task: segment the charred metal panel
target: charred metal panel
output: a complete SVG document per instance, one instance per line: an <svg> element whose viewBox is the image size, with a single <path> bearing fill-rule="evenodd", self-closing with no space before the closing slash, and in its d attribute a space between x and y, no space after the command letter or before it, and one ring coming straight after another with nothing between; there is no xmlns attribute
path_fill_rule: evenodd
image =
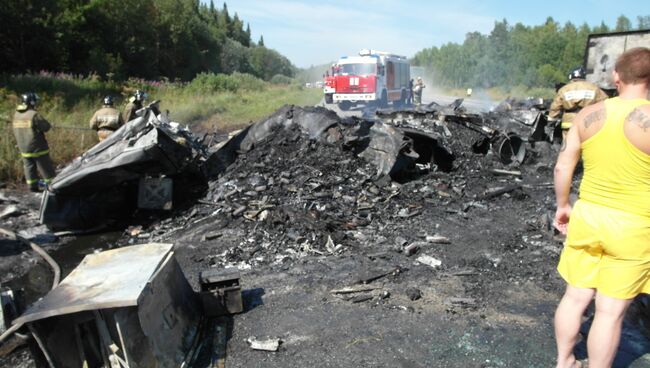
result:
<svg viewBox="0 0 650 368"><path fill-rule="evenodd" d="M172 248L172 244L150 243L105 251L97 254L87 255L78 267L73 270L58 286L41 299L28 308L14 323L25 323L44 318L84 311L137 305L138 298L149 281Z"/></svg>
<svg viewBox="0 0 650 368"><path fill-rule="evenodd" d="M587 74L585 79L591 82L606 90L615 90L616 87L614 83L612 74L616 60L623 53L631 48L640 47L650 47L650 30L642 30L640 31L624 32L589 35L585 52L585 65Z"/></svg>
<svg viewBox="0 0 650 368"><path fill-rule="evenodd" d="M39 339L42 353L55 367L122 366L121 360L132 367L177 367L185 360L198 330L201 309L196 296L185 278L172 250L172 244L152 243L121 248L87 256L77 268L57 287L30 307L15 323L26 323Z"/></svg>
<svg viewBox="0 0 650 368"><path fill-rule="evenodd" d="M138 314L141 328L156 358L159 367L178 367L185 359L187 354L190 350L194 339L197 334L201 313L198 298L185 278L179 265L171 253L144 288L138 300Z"/></svg>
<svg viewBox="0 0 650 368"><path fill-rule="evenodd" d="M40 221L52 228L61 229L87 229L123 219L129 216L136 207L135 202L140 178L151 176L195 175L199 173L198 161L203 158L205 147L198 143L191 133L177 124L168 122L165 116L155 114L156 109L145 108L141 116L127 123L103 141L93 147L62 170L53 180L44 196L40 211Z"/></svg>

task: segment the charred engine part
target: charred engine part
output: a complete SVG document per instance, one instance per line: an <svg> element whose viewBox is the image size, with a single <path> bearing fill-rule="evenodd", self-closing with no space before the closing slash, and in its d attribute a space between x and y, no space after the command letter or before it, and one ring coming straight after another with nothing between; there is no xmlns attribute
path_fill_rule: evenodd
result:
<svg viewBox="0 0 650 368"><path fill-rule="evenodd" d="M209 317L212 317L239 313L243 311L243 307L240 282L240 272L236 269L225 269L223 270L212 270L202 271L200 275L200 283L201 287L200 298L202 303L204 314Z"/></svg>
<svg viewBox="0 0 650 368"><path fill-rule="evenodd" d="M432 164L441 170L447 172L452 170L455 157L447 148L440 144L435 136L421 131L406 128L402 129L403 134L412 140L413 149L418 153L418 157L415 162L422 164Z"/></svg>
<svg viewBox="0 0 650 368"><path fill-rule="evenodd" d="M420 135L427 134L436 139L437 147L433 150L440 152L439 147L450 146L444 143L454 136L459 134L458 130L452 129L452 125L462 127L475 133L473 137L461 137L461 141L467 139L466 144L471 151L478 154L488 154L491 150L502 164L521 164L526 156L526 141L531 140L540 140L545 138L545 131L546 119L543 113L537 110L497 112L482 114L469 114L461 107L463 99L458 99L448 106L441 106L434 102L417 110L389 111L378 111L377 115L383 122L397 127L408 134L413 135L415 131L421 131ZM451 154L447 158L454 157L449 148L443 148ZM438 167L445 168L438 163Z"/></svg>
<svg viewBox="0 0 650 368"><path fill-rule="evenodd" d="M499 136L494 140L491 146L494 152L502 163L507 164L515 163L520 165L524 161L526 154L525 142L517 135L513 133L508 133L507 135Z"/></svg>

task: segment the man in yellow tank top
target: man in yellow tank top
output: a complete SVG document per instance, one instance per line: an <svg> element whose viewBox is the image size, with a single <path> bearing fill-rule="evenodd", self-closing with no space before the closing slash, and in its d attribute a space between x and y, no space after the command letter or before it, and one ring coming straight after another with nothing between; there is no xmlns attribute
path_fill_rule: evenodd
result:
<svg viewBox="0 0 650 368"><path fill-rule="evenodd" d="M580 367L573 353L584 311L594 298L596 307L594 319L587 340L589 368L610 367L616 354L624 315L633 298L640 293L650 293L650 103L647 99L650 83L650 48L633 48L621 55L615 64L614 79L620 96L584 108L576 117L562 146L554 172L555 189L557 205L555 227L568 236L557 269L568 285L555 314L555 331L558 354L557 368ZM572 207L569 201L574 168L582 156L584 171L578 202Z"/></svg>

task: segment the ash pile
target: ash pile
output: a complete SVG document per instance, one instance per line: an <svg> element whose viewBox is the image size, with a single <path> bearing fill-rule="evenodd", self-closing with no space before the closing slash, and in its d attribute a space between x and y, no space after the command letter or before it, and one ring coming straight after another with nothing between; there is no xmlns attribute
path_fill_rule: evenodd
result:
<svg viewBox="0 0 650 368"><path fill-rule="evenodd" d="M536 231L542 228L549 230L548 212L553 204L549 197L548 208L536 206L528 198L542 188L548 188L552 154L545 156L532 149L527 150L525 159L520 162L512 159L505 163L491 150L471 150L477 140L491 146L489 135L462 124L434 124L429 128L422 128L439 111L394 113L422 115L410 119L413 125L408 127L382 118L370 120L342 119L328 109L285 107L267 119L251 126L215 149L206 161L204 170L211 179L205 196L190 208L158 222L147 233L151 238L191 245L191 251L185 252L184 267L237 267L241 269L264 266L285 269L299 259L310 256L337 256L349 254L412 256L428 246L447 243L463 235L463 227L474 217L488 217L494 206L509 207L515 202L528 204L514 206L521 211L532 211L525 216ZM479 255L475 266L489 270L494 267L488 256ZM541 274L531 261L527 272ZM545 244L556 254L559 246L550 242ZM523 182L521 169L527 170L529 183ZM521 162L534 164L527 168L518 168ZM456 111L455 116L465 117Z"/></svg>

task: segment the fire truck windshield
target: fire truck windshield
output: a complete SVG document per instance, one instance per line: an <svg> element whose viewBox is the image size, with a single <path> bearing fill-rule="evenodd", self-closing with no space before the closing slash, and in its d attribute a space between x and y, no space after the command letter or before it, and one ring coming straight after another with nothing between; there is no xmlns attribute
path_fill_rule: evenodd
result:
<svg viewBox="0 0 650 368"><path fill-rule="evenodd" d="M376 74L376 64L364 63L357 64L341 64L338 73L340 75L367 75Z"/></svg>

